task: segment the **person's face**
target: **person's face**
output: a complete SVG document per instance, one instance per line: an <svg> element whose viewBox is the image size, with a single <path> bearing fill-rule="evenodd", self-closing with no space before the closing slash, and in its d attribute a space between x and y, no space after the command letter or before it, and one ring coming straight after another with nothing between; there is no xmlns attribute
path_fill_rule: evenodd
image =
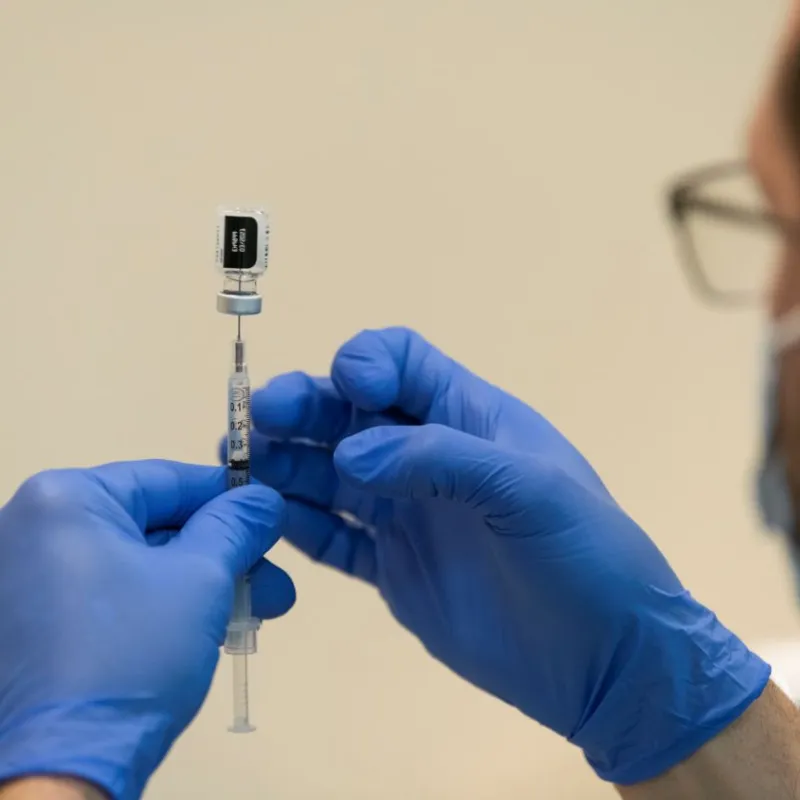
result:
<svg viewBox="0 0 800 800"><path fill-rule="evenodd" d="M751 167L772 210L785 219L800 220L800 120L791 125L792 111L800 115L800 97L792 104L791 95L797 92L793 78L800 64L800 0L793 0L792 7L780 44L773 69L752 121L749 145ZM794 347L782 356L780 365L778 443L783 453L796 519L800 520L800 347ZM772 316L777 319L793 309L800 308L800 241L787 239L783 242L770 297ZM796 526L795 538L800 545L800 526Z"/></svg>

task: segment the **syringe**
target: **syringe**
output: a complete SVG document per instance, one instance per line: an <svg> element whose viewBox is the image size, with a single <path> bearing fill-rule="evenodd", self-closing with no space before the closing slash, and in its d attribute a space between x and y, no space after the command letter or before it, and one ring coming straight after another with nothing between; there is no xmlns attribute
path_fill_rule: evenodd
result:
<svg viewBox="0 0 800 800"><path fill-rule="evenodd" d="M245 346L241 334L242 316L259 314L263 301L257 290L256 279L266 271L269 248L269 229L266 214L260 210L236 209L219 209L217 230L217 265L225 277L222 291L218 294L217 307L220 312L237 316L237 337L234 343L233 368L228 381L228 488L234 489L250 483L250 384L245 355ZM224 650L233 657L234 720L229 730L238 733L255 731L249 717L248 657L256 652L259 621L252 616L250 582L245 576L236 583L232 616L228 626Z"/></svg>
<svg viewBox="0 0 800 800"><path fill-rule="evenodd" d="M249 711L248 656L255 654L257 647L256 633L260 626L259 621L252 616L250 583L246 576L236 583L232 616L228 626L225 644L225 652L233 656L233 683L234 719L230 731L238 733L250 732L256 729L250 724ZM234 366L228 384L228 489L234 489L250 483L250 397L251 389L244 354L244 343L241 337L241 317L238 323L240 332L234 344Z"/></svg>

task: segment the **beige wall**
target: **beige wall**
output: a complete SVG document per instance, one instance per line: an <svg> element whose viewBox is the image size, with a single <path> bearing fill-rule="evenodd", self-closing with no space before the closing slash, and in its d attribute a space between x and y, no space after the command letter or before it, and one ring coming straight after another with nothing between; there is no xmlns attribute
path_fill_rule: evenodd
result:
<svg viewBox="0 0 800 800"><path fill-rule="evenodd" d="M219 2L172 0L5 0L0 5L0 323L4 389L0 396L0 495L6 498L26 475L43 467L152 456L211 461L221 420L231 323L213 310L218 280L211 267L214 207L221 201L266 202L274 213L274 259L266 288L268 312L248 326L253 371L260 379L289 368L324 370L337 343L360 327L404 323L417 327L473 367L547 412L594 460L626 506L657 538L695 592L748 638L788 634L797 626L779 548L760 532L750 505L749 472L756 440L758 315L710 313L691 298L676 264L659 202L663 181L682 167L734 153L784 3L753 0L290 0ZM254 690L258 734L242 739L225 734L229 710L227 666L201 716L151 785L153 800L184 796L340 800L610 798L611 790L596 783L577 752L514 712L454 679L393 623L373 592L316 568L282 546L276 558L295 575L300 601L291 616L265 628Z"/></svg>

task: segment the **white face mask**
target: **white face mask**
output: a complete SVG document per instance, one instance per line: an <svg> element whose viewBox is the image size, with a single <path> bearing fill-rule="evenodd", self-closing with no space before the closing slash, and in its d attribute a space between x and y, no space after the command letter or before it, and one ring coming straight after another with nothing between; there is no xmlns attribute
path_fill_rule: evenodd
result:
<svg viewBox="0 0 800 800"><path fill-rule="evenodd" d="M762 406L764 410L763 452L758 477L758 500L763 520L767 526L792 538L797 523L790 493L785 462L782 454L776 445L776 433L778 421L778 402L779 360L784 353L800 346L800 307L797 307L774 323L768 350L764 385L765 393ZM790 549L797 569L798 580L800 583L800 550L792 545Z"/></svg>

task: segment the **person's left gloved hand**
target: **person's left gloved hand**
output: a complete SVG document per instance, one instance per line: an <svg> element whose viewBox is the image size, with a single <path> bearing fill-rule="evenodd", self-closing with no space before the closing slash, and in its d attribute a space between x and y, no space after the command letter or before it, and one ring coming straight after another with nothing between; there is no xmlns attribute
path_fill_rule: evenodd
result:
<svg viewBox="0 0 800 800"><path fill-rule="evenodd" d="M397 620L416 635L429 652L456 673L579 746L601 779L627 786L647 781L673 768L740 717L761 694L769 678L769 667L688 593L652 540L623 510L579 451L534 409L476 376L412 331L395 328L361 333L338 350L329 378L293 373L279 377L253 395L252 469L255 476L283 492L287 502L286 538L312 557L376 585Z"/></svg>
<svg viewBox="0 0 800 800"><path fill-rule="evenodd" d="M257 563L260 578L254 604L262 617L277 616L291 608L295 590L287 575L261 557L278 539L284 503L276 492L257 484L226 492L225 470L157 461L106 465L93 469L44 472L26 482L0 513L0 782L28 775L68 775L94 783L119 800L136 798L172 744L197 713L209 689L232 606L234 581Z"/></svg>

